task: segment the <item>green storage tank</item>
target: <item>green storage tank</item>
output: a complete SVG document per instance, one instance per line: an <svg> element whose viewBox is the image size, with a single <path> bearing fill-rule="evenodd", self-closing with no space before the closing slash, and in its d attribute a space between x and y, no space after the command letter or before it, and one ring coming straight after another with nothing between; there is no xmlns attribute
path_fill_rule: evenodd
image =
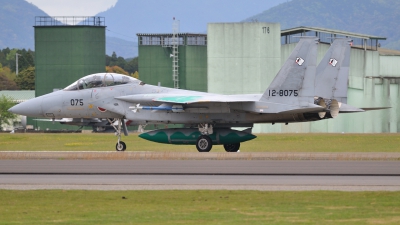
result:
<svg viewBox="0 0 400 225"><path fill-rule="evenodd" d="M139 72L140 80L149 84L156 85L160 82L162 86L169 87L174 87L178 86L178 88L199 91L207 91L207 34L180 33L176 34L177 42L174 41L172 32L170 34L137 34L139 46ZM175 84L173 76L174 64L177 71L178 79ZM174 45L176 49L174 52ZM175 59L176 64L173 63Z"/></svg>
<svg viewBox="0 0 400 225"><path fill-rule="evenodd" d="M35 67L36 71L35 86L35 96L39 96L55 91L53 90L62 89L78 79L89 74L97 73L105 71L105 27L106 29L104 17L35 17ZM43 129L77 129L77 126L67 126L37 121L34 125Z"/></svg>

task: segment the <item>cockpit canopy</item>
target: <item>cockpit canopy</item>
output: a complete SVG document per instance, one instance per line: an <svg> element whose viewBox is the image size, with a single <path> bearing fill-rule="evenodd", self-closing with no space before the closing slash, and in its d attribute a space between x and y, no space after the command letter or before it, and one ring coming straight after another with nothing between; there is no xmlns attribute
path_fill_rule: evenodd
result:
<svg viewBox="0 0 400 225"><path fill-rule="evenodd" d="M143 85L144 83L134 78L125 75L113 73L96 73L98 74L94 74L86 76L73 83L65 88L63 89L69 91L76 90L80 90L92 88L96 88L109 86L113 86L126 84L131 83L135 83Z"/></svg>

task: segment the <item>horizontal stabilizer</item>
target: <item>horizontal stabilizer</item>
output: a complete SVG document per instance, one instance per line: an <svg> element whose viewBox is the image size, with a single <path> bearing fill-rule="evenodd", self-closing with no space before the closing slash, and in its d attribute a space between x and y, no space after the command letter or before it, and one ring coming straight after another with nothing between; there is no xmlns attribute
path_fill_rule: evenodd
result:
<svg viewBox="0 0 400 225"><path fill-rule="evenodd" d="M359 108L343 103L341 103L340 106L339 113L347 113L360 112L364 112L365 110Z"/></svg>
<svg viewBox="0 0 400 225"><path fill-rule="evenodd" d="M360 108L363 109L365 111L371 111L375 110L388 109L393 108L391 107L370 107L368 108Z"/></svg>
<svg viewBox="0 0 400 225"><path fill-rule="evenodd" d="M375 110L388 109L392 107L371 107L359 108L349 105L342 103L341 104L340 111L338 112L343 113L347 113L362 112Z"/></svg>

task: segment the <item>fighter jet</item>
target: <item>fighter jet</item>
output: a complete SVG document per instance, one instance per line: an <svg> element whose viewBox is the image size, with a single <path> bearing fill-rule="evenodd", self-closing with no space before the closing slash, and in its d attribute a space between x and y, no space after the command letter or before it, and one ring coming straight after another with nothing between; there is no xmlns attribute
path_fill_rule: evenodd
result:
<svg viewBox="0 0 400 225"><path fill-rule="evenodd" d="M122 151L126 150L126 145L121 139L121 134L129 135L124 120L132 121L130 125L165 124L181 124L183 128L160 129L140 134L139 137L156 142L170 144L183 144L196 145L198 152L209 152L213 145L223 145L227 152L238 152L241 143L256 138L250 131L255 123L289 123L306 122L334 118L340 113L363 112L364 110L346 104L347 100L347 84L350 61L350 39L346 38L335 40L318 66L316 65L318 40L316 37L302 37L268 88L261 94L224 95L163 87L150 85L131 77L114 73L99 73L86 76L73 83L62 90L41 96L19 104L8 110L14 113L34 117L53 119L66 118L84 119L99 118L119 122L114 127L117 136L116 151ZM232 127L240 128L245 130L236 130Z"/></svg>

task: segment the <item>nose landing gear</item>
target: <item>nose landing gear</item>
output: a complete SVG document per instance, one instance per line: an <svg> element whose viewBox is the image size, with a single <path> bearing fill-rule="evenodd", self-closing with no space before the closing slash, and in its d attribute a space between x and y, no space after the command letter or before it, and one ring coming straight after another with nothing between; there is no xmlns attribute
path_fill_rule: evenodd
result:
<svg viewBox="0 0 400 225"><path fill-rule="evenodd" d="M126 144L122 141L118 141L116 144L116 150L119 151L125 151L126 149Z"/></svg>
<svg viewBox="0 0 400 225"><path fill-rule="evenodd" d="M125 136L128 136L128 133L127 128L125 122L123 118L116 118L112 120L111 119L107 119L111 125L112 125L116 132L115 133L115 134L118 138L116 145L116 151L125 151L126 149L126 144L122 141L121 140L121 132L123 128L123 131ZM113 124L117 121L118 121L118 125L116 126Z"/></svg>

